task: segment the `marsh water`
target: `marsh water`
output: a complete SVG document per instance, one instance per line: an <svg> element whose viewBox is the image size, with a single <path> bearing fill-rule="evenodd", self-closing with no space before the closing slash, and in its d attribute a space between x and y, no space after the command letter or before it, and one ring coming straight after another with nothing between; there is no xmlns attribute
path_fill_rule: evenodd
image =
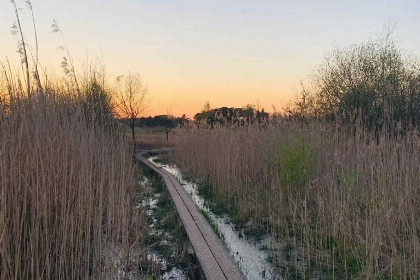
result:
<svg viewBox="0 0 420 280"><path fill-rule="evenodd" d="M217 226L219 235L224 242L227 249L238 265L245 276L249 280L263 280L280 279L274 274L274 269L269 260L268 250L275 248L275 243L271 236L266 236L258 240L254 238L247 237L242 230L226 216L217 216L206 206L206 202L198 193L198 188L197 184L184 180L179 169L175 166L168 165L157 162L158 157L154 156L149 158L154 164L163 168L177 178L183 187L189 194L200 210L205 212L213 224Z"/></svg>
<svg viewBox="0 0 420 280"><path fill-rule="evenodd" d="M166 280L188 280L188 271L171 261L175 257L177 253L175 249L174 238L173 233L166 228L161 226L157 217L158 207L159 200L162 194L161 192L157 192L142 199L140 204L137 207L144 209L149 219L148 228L149 226L149 235L161 245L167 246L170 249L164 254L153 249L153 245L149 250L147 256L148 260L156 264L161 272L161 279ZM144 177L142 184L145 185L150 185L148 177Z"/></svg>
<svg viewBox="0 0 420 280"><path fill-rule="evenodd" d="M152 250L150 250L147 256L148 260L152 261L161 267L159 269L163 272L162 279L167 280L184 280L188 279L186 275L187 273L183 269L172 264L168 261L167 257ZM165 244L171 245L170 242L171 237L169 232L162 229L157 229L156 226L158 221L155 216L155 212L157 207L158 199L160 195L159 193L145 200L143 200L141 206L146 209L146 213L150 219L149 230L150 228L149 234L155 236L159 238L161 244Z"/></svg>

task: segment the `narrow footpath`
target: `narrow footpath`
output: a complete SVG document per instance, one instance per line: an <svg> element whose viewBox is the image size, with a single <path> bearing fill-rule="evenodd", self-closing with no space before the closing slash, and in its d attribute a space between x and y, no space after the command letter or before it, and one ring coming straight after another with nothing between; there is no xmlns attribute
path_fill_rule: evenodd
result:
<svg viewBox="0 0 420 280"><path fill-rule="evenodd" d="M233 260L224 246L222 241L218 237L191 198L178 181L173 175L149 161L145 156L150 153L156 153L163 152L163 150L143 150L136 154L137 158L156 172L162 177L168 189L189 238L205 275L207 280L244 280L245 278L237 265Z"/></svg>

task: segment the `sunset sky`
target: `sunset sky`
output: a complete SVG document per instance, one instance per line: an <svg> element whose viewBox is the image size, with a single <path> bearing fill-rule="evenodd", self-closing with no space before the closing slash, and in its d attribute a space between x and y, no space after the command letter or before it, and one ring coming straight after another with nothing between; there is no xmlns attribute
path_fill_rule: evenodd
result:
<svg viewBox="0 0 420 280"><path fill-rule="evenodd" d="M335 47L365 41L381 33L385 25L395 25L395 38L400 46L410 53L420 56L420 1L259 1L213 1L125 0L32 0L39 35L42 66L58 72L63 53L57 48L62 42L57 34L51 34L51 24L54 18L60 24L72 55L80 72L82 63L100 58L105 62L109 78L129 72L139 72L149 89L150 106L144 115L169 114L191 116L202 108L205 102L209 101L212 107L227 106L242 106L249 103L262 106L271 111L273 106L280 109L290 102L299 89L300 80L307 78L316 65L321 62L326 53ZM10 34L10 27L15 21L12 6L8 0L0 0L0 61L5 61L6 54L16 66L20 61L16 51L16 38ZM18 5L23 8L21 14L27 39L33 44L29 14L23 1L17 0Z"/></svg>

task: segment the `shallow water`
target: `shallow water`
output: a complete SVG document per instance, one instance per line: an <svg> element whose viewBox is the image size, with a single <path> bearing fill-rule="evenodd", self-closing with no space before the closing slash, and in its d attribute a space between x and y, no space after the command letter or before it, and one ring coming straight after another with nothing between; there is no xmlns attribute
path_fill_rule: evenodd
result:
<svg viewBox="0 0 420 280"><path fill-rule="evenodd" d="M124 253L128 250L115 244L107 244L104 250L105 262L111 264L115 270L115 275L108 276L106 275L99 279L104 280L113 279L120 280L127 279L131 280L138 279L143 279L150 272L146 266L145 271L139 271L132 269L127 269L127 265L124 259ZM158 221L156 218L157 203L161 194L157 193L149 196L143 194L138 196L138 203L134 206L135 210L139 208L144 210L149 219L149 235L157 236L160 244L166 244L172 246L174 244L170 241L172 237L170 233L162 229L158 229ZM147 259L155 264L159 267L161 274L161 279L168 280L188 280L187 273L185 269L178 267L168 260L171 257L161 255L150 249L147 254ZM132 259L134 264L137 260L140 252L135 250L130 255L130 259ZM143 177L139 184L145 185L149 184L149 178Z"/></svg>
<svg viewBox="0 0 420 280"><path fill-rule="evenodd" d="M139 207L146 209L146 213L150 218L151 222L149 225L149 234L159 236L160 242L162 244L169 244L169 233L162 230L156 230L157 221L155 216L155 212L157 207L158 199L161 194L154 194L153 196L143 201ZM186 272L182 269L174 266L171 268L169 268L169 264L166 258L152 251L150 251L147 256L148 260L150 260L158 264L163 272L162 279L173 280L187 280Z"/></svg>
<svg viewBox="0 0 420 280"><path fill-rule="evenodd" d="M269 235L258 241L251 238L247 238L242 231L238 230L236 225L230 221L228 217L221 217L216 215L206 206L205 201L202 197L198 195L197 184L184 180L179 169L174 166L171 166L158 163L155 160L159 157L152 157L148 159L154 163L154 164L163 168L176 177L193 200L202 211L205 211L213 223L217 226L219 231L218 233L221 237L234 260L239 266L245 277L249 280L266 280L279 279L274 273L274 269L272 265L268 260L269 254L268 256L267 248L274 248L274 241Z"/></svg>

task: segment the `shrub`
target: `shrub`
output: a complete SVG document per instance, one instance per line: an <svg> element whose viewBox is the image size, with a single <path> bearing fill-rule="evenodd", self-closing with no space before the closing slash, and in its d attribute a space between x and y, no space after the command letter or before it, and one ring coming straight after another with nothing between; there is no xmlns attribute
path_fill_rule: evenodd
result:
<svg viewBox="0 0 420 280"><path fill-rule="evenodd" d="M406 131L410 126L419 127L420 121L420 64L418 59L405 56L403 51L388 36L382 39L373 40L357 45L352 45L346 48L337 48L327 56L322 64L316 69L308 89L304 88L301 96L295 104L296 108L292 111L292 115L301 115L304 111L316 116L331 120L338 119L353 124L358 120L354 115L360 116L360 120L365 127L371 130L381 130L384 126L388 129L394 128L398 122L400 129Z"/></svg>
<svg viewBox="0 0 420 280"><path fill-rule="evenodd" d="M309 142L304 137L293 137L288 140L288 142L283 144L280 149L279 163L280 173L280 179L286 193L304 191L304 187L314 174L315 168L315 153Z"/></svg>

